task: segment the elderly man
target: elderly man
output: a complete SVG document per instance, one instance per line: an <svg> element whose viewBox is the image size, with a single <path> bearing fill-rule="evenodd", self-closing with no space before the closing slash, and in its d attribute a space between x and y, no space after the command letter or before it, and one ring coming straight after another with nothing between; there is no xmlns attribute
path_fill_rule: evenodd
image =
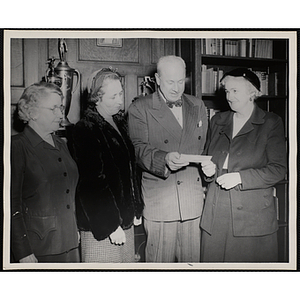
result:
<svg viewBox="0 0 300 300"><path fill-rule="evenodd" d="M206 109L202 100L190 95L184 94L186 75L185 62L180 57L172 56L165 56L158 60L156 78L158 89L155 93L136 100L130 105L128 113L129 119L129 132L134 145L138 163L142 170L142 191L145 204L144 215L144 226L147 234L146 257L146 262L200 262L200 229L199 224L203 206L203 190L198 165L193 165L181 157L181 154L190 154L197 155L202 153L206 139L207 123Z"/></svg>

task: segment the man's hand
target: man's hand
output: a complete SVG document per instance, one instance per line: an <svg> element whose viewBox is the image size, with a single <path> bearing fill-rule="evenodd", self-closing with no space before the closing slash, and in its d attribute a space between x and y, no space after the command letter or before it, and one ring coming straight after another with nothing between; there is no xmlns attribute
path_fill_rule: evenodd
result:
<svg viewBox="0 0 300 300"><path fill-rule="evenodd" d="M208 177L211 177L215 174L216 170L216 166L211 160L208 160L201 162L201 165L203 173Z"/></svg>
<svg viewBox="0 0 300 300"><path fill-rule="evenodd" d="M167 166L169 167L171 171L175 171L183 167L188 165L190 163L185 161L184 161L180 159L180 154L177 152L171 152L167 154L165 159L166 161Z"/></svg>
<svg viewBox="0 0 300 300"><path fill-rule="evenodd" d="M19 260L20 263L38 263L38 261L34 254L31 254Z"/></svg>
<svg viewBox="0 0 300 300"><path fill-rule="evenodd" d="M112 244L121 245L125 243L126 241L125 233L121 227L119 226L109 237Z"/></svg>
<svg viewBox="0 0 300 300"><path fill-rule="evenodd" d="M236 172L232 173L224 174L220 176L216 179L216 182L223 188L227 190L228 190L242 183L241 178L239 172Z"/></svg>

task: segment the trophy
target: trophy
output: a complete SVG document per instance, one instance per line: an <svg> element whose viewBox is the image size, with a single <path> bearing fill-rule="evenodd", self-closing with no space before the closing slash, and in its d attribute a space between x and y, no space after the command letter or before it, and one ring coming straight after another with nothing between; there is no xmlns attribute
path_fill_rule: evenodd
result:
<svg viewBox="0 0 300 300"><path fill-rule="evenodd" d="M53 57L48 60L49 67L46 73L45 78L47 82L51 82L57 84L60 88L63 94L63 103L64 108L63 117L61 124L63 127L73 125L69 121L67 117L71 104L72 96L77 89L79 84L80 79L80 75L79 71L70 67L69 66L66 60L66 52L68 51L67 46L65 39L59 39L58 48L60 60L55 68L54 65L55 58ZM75 74L76 76L76 82L74 88L73 85L74 85L73 80Z"/></svg>

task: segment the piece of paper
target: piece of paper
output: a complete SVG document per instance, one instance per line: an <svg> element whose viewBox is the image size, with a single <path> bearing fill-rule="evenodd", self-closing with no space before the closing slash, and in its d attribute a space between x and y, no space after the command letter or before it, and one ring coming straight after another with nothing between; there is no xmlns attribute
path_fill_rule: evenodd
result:
<svg viewBox="0 0 300 300"><path fill-rule="evenodd" d="M200 155L195 155L181 154L180 159L183 161L191 163L200 163L204 161L211 160L212 156Z"/></svg>

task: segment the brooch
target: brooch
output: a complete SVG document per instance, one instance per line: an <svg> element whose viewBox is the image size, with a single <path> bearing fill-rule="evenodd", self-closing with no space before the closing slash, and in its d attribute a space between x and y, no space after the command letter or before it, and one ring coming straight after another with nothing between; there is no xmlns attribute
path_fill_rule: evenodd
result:
<svg viewBox="0 0 300 300"><path fill-rule="evenodd" d="M197 127L201 127L202 125L202 121L201 119L197 125Z"/></svg>

